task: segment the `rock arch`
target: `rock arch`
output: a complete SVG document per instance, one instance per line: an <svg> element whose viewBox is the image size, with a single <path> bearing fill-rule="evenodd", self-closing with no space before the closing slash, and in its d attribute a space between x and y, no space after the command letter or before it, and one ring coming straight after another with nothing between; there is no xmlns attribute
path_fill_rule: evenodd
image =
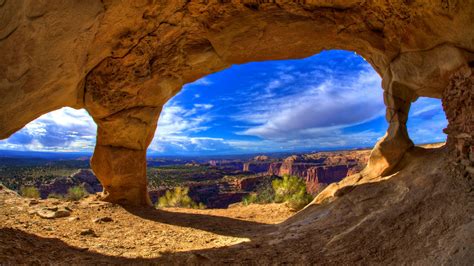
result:
<svg viewBox="0 0 474 266"><path fill-rule="evenodd" d="M413 145L406 130L406 121L411 102L422 96L442 98L449 122L447 133L453 156L462 166L460 171L472 173L473 157L472 135L473 129L472 107L474 44L474 1L396 1L384 2L356 0L275 1L269 4L258 1L71 1L57 2L0 0L0 87L0 138L7 137L40 115L64 106L87 109L98 125L97 144L90 164L105 188L104 199L113 202L140 205L149 204L146 188L146 149L152 139L162 106L185 84L234 64L263 60L300 58L315 54L325 49L341 49L354 51L363 56L383 78L384 99L387 109L388 132L374 147L368 166L364 171L365 178L387 174Z"/></svg>

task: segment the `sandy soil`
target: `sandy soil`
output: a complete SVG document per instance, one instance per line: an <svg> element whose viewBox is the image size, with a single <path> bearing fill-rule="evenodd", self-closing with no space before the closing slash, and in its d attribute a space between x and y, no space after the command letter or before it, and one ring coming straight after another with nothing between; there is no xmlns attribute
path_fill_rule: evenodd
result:
<svg viewBox="0 0 474 266"><path fill-rule="evenodd" d="M120 206L96 201L91 197L79 202L69 202L52 199L38 201L20 197L4 190L0 195L1 206L0 211L0 262L18 262L16 263L55 261L66 254L80 251L79 256L97 253L112 257L117 256L129 258L159 258L167 254L204 249L221 248L247 242L261 234L272 232L276 229L274 224L284 221L293 214L284 204L272 204L244 206L240 204L236 204L227 209L196 210L179 208L153 209L126 209ZM33 213L36 209L55 206L66 206L72 210L71 216L53 219L44 219ZM80 235L86 229L91 229L95 235ZM101 222L96 220L104 217L111 218L112 221ZM69 259L73 261L74 256Z"/></svg>
<svg viewBox="0 0 474 266"><path fill-rule="evenodd" d="M268 205L234 206L226 210L140 209L125 209L121 207L87 200L69 205L76 220L65 218L46 220L28 213L38 205L29 206L27 200L5 193L0 193L0 263L44 263L109 264L113 263L148 264L164 263L183 264L245 264L262 265L287 263L336 265L371 264L402 264L435 265L444 264L471 265L474 260L474 191L465 178L451 171L444 148L431 149L415 148L406 155L399 168L390 176L352 185L339 190L335 197L322 204L312 205L292 216L284 206L272 204ZM82 236L81 231L91 228L98 236ZM108 216L114 221L97 223L92 220ZM39 204L50 206L54 202L48 201Z"/></svg>

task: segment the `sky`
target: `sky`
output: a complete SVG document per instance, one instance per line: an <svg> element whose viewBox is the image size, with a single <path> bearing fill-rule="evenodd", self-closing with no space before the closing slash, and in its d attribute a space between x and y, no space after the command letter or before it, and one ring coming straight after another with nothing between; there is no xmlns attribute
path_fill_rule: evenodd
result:
<svg viewBox="0 0 474 266"><path fill-rule="evenodd" d="M177 155L244 154L274 152L301 152L336 149L348 149L373 146L384 134L387 128L380 77L363 58L353 52L330 50L304 59L257 62L237 65L207 76L187 85L165 105L161 113L155 137L148 150L148 154ZM0 150L92 152L95 143L96 125L86 111L66 107L46 114L31 122L7 139L0 141ZM412 106L407 124L410 136L415 143L427 143L445 141L446 136L441 130L448 125L439 99L419 98Z"/></svg>

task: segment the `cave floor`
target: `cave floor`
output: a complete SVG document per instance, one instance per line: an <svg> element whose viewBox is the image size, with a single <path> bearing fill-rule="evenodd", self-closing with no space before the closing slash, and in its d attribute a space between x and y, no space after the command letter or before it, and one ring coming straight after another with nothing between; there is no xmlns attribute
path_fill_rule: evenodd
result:
<svg viewBox="0 0 474 266"><path fill-rule="evenodd" d="M153 209L129 209L113 204L95 201L93 196L78 202L70 202L51 199L36 201L0 191L0 215L1 219L0 240L0 262L31 263L39 263L65 261L76 262L80 261L109 262L139 259L159 259L175 253L182 253L191 256L199 256L198 250L219 248L223 248L250 241L258 236L275 230L275 224L283 221L293 214L284 204L247 205L235 204L227 209L212 209L204 210L177 208ZM70 216L56 219L44 219L32 212L42 207L66 206L73 211ZM83 235L89 228L93 233Z"/></svg>

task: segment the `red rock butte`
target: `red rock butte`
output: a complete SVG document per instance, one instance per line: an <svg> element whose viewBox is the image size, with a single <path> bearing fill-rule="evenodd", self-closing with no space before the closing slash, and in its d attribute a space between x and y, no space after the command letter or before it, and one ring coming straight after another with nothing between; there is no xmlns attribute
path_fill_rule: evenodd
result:
<svg viewBox="0 0 474 266"><path fill-rule="evenodd" d="M441 98L448 121L447 157L456 174L464 177L471 187L474 174L473 121L474 65L474 1L376 1L352 0L276 1L267 4L262 1L95 1L31 1L0 0L0 138L6 138L39 116L62 107L85 108L98 125L97 142L91 162L93 170L104 187L103 200L132 205L150 205L147 191L146 168L146 149L153 138L162 106L186 84L235 64L268 60L305 58L326 49L342 49L356 52L365 58L381 76L389 128L373 149L367 167L355 178L347 179L346 184L376 179L390 174L413 144L408 134L406 124L411 103L419 97ZM336 194L341 183L327 188L315 202Z"/></svg>

